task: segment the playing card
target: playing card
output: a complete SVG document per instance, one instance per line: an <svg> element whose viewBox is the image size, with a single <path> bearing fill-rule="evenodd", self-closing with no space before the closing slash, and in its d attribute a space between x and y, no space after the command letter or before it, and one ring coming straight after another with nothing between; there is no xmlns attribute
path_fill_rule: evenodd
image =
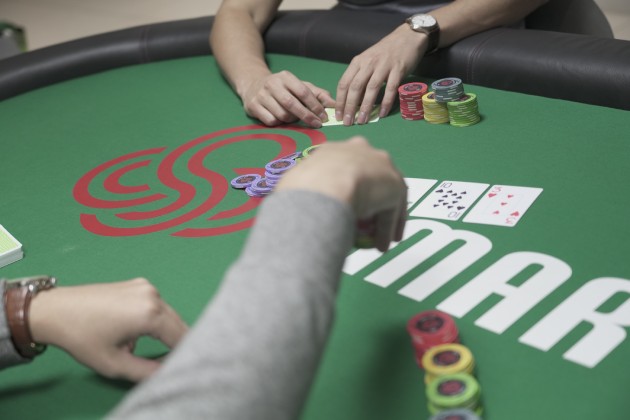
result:
<svg viewBox="0 0 630 420"><path fill-rule="evenodd" d="M407 195L407 208L408 210L420 200L433 186L437 181L433 179L411 178L403 178L408 188Z"/></svg>
<svg viewBox="0 0 630 420"><path fill-rule="evenodd" d="M416 217L422 217L451 220L458 220L469 208L481 194L485 191L489 184L454 181L443 181L440 185L433 190L409 215Z"/></svg>
<svg viewBox="0 0 630 420"><path fill-rule="evenodd" d="M328 121L323 123L322 126L328 126L343 125L343 121L337 121L335 117L335 108L325 108L328 117ZM368 118L367 123L371 123L376 122L380 119L379 115L380 109L380 105L374 105L372 110ZM354 124L358 124L356 122L359 112L358 110L355 116Z"/></svg>
<svg viewBox="0 0 630 420"><path fill-rule="evenodd" d="M22 258L23 256L22 248L22 244L18 241L0 224L0 268L14 262Z"/></svg>
<svg viewBox="0 0 630 420"><path fill-rule="evenodd" d="M527 210L540 194L543 190L539 188L499 185L494 185L479 201L466 216L463 221L469 223L477 223L512 227L519 221Z"/></svg>

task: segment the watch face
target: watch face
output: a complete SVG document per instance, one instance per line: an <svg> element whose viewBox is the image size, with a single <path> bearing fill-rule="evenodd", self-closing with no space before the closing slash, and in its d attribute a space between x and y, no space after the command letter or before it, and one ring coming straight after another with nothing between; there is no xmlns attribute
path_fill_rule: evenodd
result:
<svg viewBox="0 0 630 420"><path fill-rule="evenodd" d="M411 21L414 26L414 27L421 28L427 28L435 25L436 21L432 16L428 15L414 15Z"/></svg>

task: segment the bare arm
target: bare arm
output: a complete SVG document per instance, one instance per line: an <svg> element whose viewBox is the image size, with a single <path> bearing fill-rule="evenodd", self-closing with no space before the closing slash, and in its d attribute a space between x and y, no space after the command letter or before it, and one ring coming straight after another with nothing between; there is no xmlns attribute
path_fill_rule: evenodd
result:
<svg viewBox="0 0 630 420"><path fill-rule="evenodd" d="M233 88L243 101L243 105L247 114L258 119L265 124L271 126L300 120L312 127L319 128L326 119L324 107L334 107L334 101L328 92L308 82L301 81L294 75L285 71L273 75L266 63L264 56L264 43L262 34L273 19L282 0L224 0L216 16L210 38L210 44L216 59L223 73Z"/></svg>
<svg viewBox="0 0 630 420"><path fill-rule="evenodd" d="M452 3L435 10L431 13L439 23L441 28L440 41L440 47L446 47L466 37L495 27L513 24L522 19L547 2L547 0L457 0Z"/></svg>
<svg viewBox="0 0 630 420"><path fill-rule="evenodd" d="M243 95L253 80L272 74L265 61L264 54L264 45L262 34L273 19L279 7L282 0L225 0L221 5L216 15L214 25L210 37L210 44L215 57L227 79L239 96Z"/></svg>
<svg viewBox="0 0 630 420"><path fill-rule="evenodd" d="M380 117L388 115L395 101L398 87L402 79L417 66L427 50L427 37L424 33L413 32L406 23L401 23L395 30L373 46L354 58L339 82L337 90L336 119L344 121L345 126L353 124L356 110L360 109L358 123L365 123L372 107L375 102L382 84L387 83L381 107ZM440 26L440 47L446 47L466 37L494 27L516 23L547 1L545 0L457 0L431 12Z"/></svg>

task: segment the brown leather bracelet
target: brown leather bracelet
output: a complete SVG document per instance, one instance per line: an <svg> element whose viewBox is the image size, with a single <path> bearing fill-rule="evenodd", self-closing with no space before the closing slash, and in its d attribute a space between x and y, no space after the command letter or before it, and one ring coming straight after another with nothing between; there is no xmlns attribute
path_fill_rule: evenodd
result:
<svg viewBox="0 0 630 420"><path fill-rule="evenodd" d="M5 291L4 300L7 319L12 341L15 348L18 353L25 358L31 359L40 354L46 349L46 345L35 343L32 337L29 321L29 313L31 300L36 295L39 290L44 290L54 287L55 279L41 276L27 279L20 279L14 282L7 282Z"/></svg>

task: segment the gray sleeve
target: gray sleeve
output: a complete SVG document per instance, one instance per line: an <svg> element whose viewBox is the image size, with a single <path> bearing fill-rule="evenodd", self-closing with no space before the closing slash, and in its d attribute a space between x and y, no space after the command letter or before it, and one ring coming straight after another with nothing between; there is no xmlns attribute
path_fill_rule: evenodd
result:
<svg viewBox="0 0 630 420"><path fill-rule="evenodd" d="M10 332L6 315L6 311L4 303L4 296L6 281L0 278L0 369L2 369L19 364L29 362L31 359L24 358L16 351L11 339Z"/></svg>
<svg viewBox="0 0 630 420"><path fill-rule="evenodd" d="M227 273L219 291L191 330L157 373L133 390L112 414L112 418L143 419L202 418L228 420L278 420L298 418L313 380L331 328L338 284L343 263L352 243L354 231L354 218L348 207L328 197L309 191L286 191L266 197L241 255Z"/></svg>

